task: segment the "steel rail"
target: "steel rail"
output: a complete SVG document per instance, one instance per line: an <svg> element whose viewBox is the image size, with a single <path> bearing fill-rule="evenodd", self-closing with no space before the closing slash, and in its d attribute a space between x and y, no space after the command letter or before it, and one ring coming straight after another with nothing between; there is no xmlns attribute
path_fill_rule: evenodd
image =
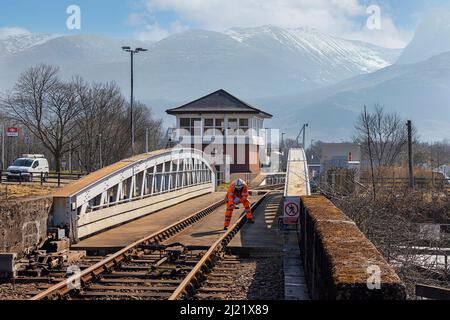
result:
<svg viewBox="0 0 450 320"><path fill-rule="evenodd" d="M208 207L197 212L159 231L137 241L131 244L112 255L90 267L84 270L79 275L74 275L56 284L44 291L34 296L29 300L57 299L62 297L77 289L70 284L80 280L82 285L97 277L101 274L108 271L114 266L127 259L134 251L138 247L142 245L153 244L163 241L179 233L185 229L206 217L221 206L225 204L224 199L213 204Z"/></svg>
<svg viewBox="0 0 450 320"><path fill-rule="evenodd" d="M168 300L176 300L186 298L195 293L195 291L206 278L205 274L209 272L214 266L219 257L220 254L223 250L240 230L247 221L245 211L235 224L222 236L213 244L207 252L182 282L179 286L169 298ZM252 204L251 209L253 213L271 192L268 192L256 202Z"/></svg>

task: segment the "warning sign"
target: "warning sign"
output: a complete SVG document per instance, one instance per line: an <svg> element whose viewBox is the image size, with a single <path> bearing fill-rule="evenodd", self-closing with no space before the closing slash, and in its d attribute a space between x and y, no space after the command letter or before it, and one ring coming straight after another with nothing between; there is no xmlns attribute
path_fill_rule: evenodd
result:
<svg viewBox="0 0 450 320"><path fill-rule="evenodd" d="M284 204L284 215L283 220L284 224L292 225L293 224L297 224L298 222L299 217L300 213L300 197L285 197Z"/></svg>
<svg viewBox="0 0 450 320"><path fill-rule="evenodd" d="M6 128L6 136L9 137L18 137L19 135L19 128L13 127L8 127L10 128Z"/></svg>

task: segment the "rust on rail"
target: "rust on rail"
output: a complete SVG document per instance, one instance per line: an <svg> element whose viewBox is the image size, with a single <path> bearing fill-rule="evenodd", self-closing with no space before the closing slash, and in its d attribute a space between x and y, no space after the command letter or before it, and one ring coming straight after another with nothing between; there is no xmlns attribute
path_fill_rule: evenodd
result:
<svg viewBox="0 0 450 320"><path fill-rule="evenodd" d="M216 241L179 286L169 298L169 300L176 300L186 298L195 292L195 291L206 278L205 274L209 272L213 267L215 263L223 252L223 250L247 221L246 215L243 213L239 219L231 226L229 230ZM253 213L259 205L267 198L268 192L265 195L252 205L251 209Z"/></svg>
<svg viewBox="0 0 450 320"><path fill-rule="evenodd" d="M82 283L86 283L104 272L106 272L112 267L127 258L138 246L147 244L156 243L168 238L185 229L189 226L205 217L224 204L224 200L221 200L200 211L165 228L155 233L133 243L114 254L81 272L79 275L75 275L67 279L56 284L44 291L31 298L30 300L39 300L56 298L60 298L70 293L74 288L68 285L69 284L74 281L80 279Z"/></svg>

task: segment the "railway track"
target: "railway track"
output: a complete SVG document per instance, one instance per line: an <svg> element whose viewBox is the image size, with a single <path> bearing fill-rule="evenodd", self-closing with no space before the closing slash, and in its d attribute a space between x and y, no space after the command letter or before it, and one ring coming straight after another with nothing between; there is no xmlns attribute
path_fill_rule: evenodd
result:
<svg viewBox="0 0 450 320"><path fill-rule="evenodd" d="M251 299L253 294L257 300L266 299L284 299L284 287L273 287L275 281L270 281L279 276L283 277L282 271L282 264L280 260L266 255L260 257L256 256L240 256L229 254L226 249L226 245L222 245L221 250L216 250L198 273L195 284L190 287L191 290L186 290L177 296L171 298L197 300L222 300ZM279 207L279 198L267 196L267 207ZM243 293L242 290L250 282L253 289ZM253 266L255 264L260 266L256 273Z"/></svg>
<svg viewBox="0 0 450 320"><path fill-rule="evenodd" d="M253 187L251 191L255 191L272 190L283 190L285 186L285 184L274 184L272 185L268 185Z"/></svg>
<svg viewBox="0 0 450 320"><path fill-rule="evenodd" d="M88 300L92 299L99 300L125 300L129 299L140 300L145 299L154 300L167 299L171 300L189 297L202 283L202 275L211 268L234 236L246 222L245 214L207 250L184 246L178 243L166 245L161 244L198 222L225 203L220 201L160 231L130 245L114 254L105 257L91 265L86 265L83 270L55 284L48 284L44 291L32 297L31 300L72 299ZM262 203L268 194L266 194L251 206L253 211Z"/></svg>

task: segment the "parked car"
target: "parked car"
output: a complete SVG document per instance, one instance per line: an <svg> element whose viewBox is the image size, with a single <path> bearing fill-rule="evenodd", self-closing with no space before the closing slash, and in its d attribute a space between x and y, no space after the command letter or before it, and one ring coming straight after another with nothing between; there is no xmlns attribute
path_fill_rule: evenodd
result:
<svg viewBox="0 0 450 320"><path fill-rule="evenodd" d="M49 171L49 165L47 160L44 155L40 155L28 154L29 155L24 155L20 158L16 159L12 165L7 168L7 180L10 181L20 181L20 180L32 182L34 178L37 178L43 176L44 181L46 181L48 177Z"/></svg>

